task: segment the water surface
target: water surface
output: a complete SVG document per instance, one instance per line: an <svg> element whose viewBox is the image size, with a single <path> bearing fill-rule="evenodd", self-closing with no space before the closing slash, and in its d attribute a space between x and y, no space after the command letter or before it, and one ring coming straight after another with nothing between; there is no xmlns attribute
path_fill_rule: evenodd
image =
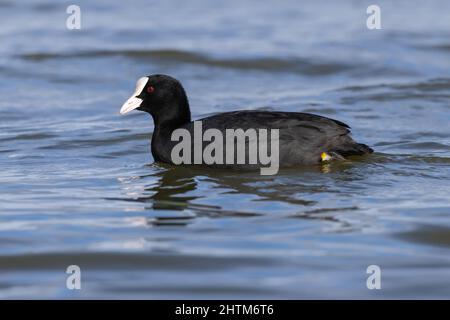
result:
<svg viewBox="0 0 450 320"><path fill-rule="evenodd" d="M32 1L0 1L0 298L368 298L450 298L450 74L450 3L446 1L377 1L382 9L382 31L365 28L367 1L302 1L169 1L97 2L77 1L82 11L82 30L66 30L66 7L73 3ZM154 163L149 149L153 124L148 115L137 112L121 118L117 111L132 91L138 77L154 73L167 73L181 80L188 93L194 118L236 109L253 109L310 112L339 119L351 125L354 138L375 148L374 156L325 166L282 170L275 176L261 176L256 173L183 168ZM82 291L66 290L66 266L76 264L82 269ZM366 268L374 263L382 269L382 290L368 290Z"/></svg>

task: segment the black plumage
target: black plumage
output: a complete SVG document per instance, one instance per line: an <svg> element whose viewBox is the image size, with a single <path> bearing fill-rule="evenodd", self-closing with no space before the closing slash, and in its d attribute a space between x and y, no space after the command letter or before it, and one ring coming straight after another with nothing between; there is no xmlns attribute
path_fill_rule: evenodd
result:
<svg viewBox="0 0 450 320"><path fill-rule="evenodd" d="M204 131L211 128L217 129L225 135L226 129L279 129L279 167L316 164L323 161L322 153L327 153L331 159L343 159L349 156L363 155L374 151L366 145L355 142L350 135L350 127L343 122L314 114L293 112L251 111L236 111L218 114L200 119ZM179 142L170 140L172 133L175 129L182 128L187 129L193 137L194 131L187 96L180 82L173 78L165 75L153 75L142 79L138 91L130 99L138 99L133 107L127 106L127 102L122 108L121 113L136 109L148 112L153 117L155 128L152 139L151 150L155 160L172 164L171 149ZM222 165L228 167L254 167L254 165ZM203 142L203 148L209 143Z"/></svg>

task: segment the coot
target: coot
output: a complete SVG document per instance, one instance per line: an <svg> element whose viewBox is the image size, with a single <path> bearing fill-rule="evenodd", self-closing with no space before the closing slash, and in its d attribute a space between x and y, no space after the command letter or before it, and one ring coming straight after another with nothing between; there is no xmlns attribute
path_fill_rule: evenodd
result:
<svg viewBox="0 0 450 320"><path fill-rule="evenodd" d="M278 129L278 159L280 167L317 164L324 161L341 160L353 155L363 155L374 151L366 145L355 142L350 135L350 127L343 122L314 114L293 112L257 111L234 111L218 114L201 119L201 130L215 129L215 133L225 137L229 129L242 130ZM147 112L152 116L155 126L152 138L151 149L155 161L176 164L180 161L174 161L172 151L179 142L178 138L174 140L172 135L176 129L183 129L192 135L192 149L204 151L209 142L193 137L197 134L195 122L191 122L191 114L188 99L184 89L179 81L167 75L151 75L138 79L134 93L122 106L120 113L124 114L136 109ZM226 161L228 148L216 148L212 153L223 152L223 161L209 162L208 165L219 167L246 168L262 166L259 160L255 163L250 161L250 154L252 150L248 145L251 138L249 134L246 141L246 163L236 163L237 154L231 155L230 159L235 161ZM195 159L194 151L187 155L192 164L206 164ZM238 139L233 139L232 144L239 144ZM273 143L271 139L267 138L268 144ZM180 155L187 151L183 150ZM215 139L219 139L216 134ZM214 140L209 137L209 141Z"/></svg>

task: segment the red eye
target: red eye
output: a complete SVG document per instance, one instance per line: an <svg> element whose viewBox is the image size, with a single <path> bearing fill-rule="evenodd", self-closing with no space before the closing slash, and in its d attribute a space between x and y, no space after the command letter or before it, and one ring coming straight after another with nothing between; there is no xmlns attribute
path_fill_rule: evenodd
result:
<svg viewBox="0 0 450 320"><path fill-rule="evenodd" d="M149 86L148 88L147 86L147 91L146 89L147 93L151 93L155 91L153 90L155 90L153 86Z"/></svg>

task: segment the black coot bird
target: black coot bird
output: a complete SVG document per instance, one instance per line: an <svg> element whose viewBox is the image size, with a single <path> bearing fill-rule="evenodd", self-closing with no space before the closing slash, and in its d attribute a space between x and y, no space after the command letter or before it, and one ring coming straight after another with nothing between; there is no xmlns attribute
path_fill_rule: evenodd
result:
<svg viewBox="0 0 450 320"><path fill-rule="evenodd" d="M350 135L350 127L342 122L314 114L293 112L252 111L236 111L232 112L221 113L201 119L203 131L212 128L222 131L224 138L227 129L279 129L279 167L316 164L325 161L344 159L349 156L364 155L374 151L366 145L355 142ZM147 112L152 116L155 126L151 144L151 150L155 161L174 164L171 155L172 148L179 142L171 139L173 130L181 128L188 130L194 137L194 124L191 120L191 114L187 96L184 89L179 81L167 75L153 75L140 78L137 82L135 91L122 107L119 113L124 114L135 109ZM213 166L226 167L246 167L245 165L216 164ZM203 142L202 149L208 144ZM223 153L227 152L223 147Z"/></svg>

